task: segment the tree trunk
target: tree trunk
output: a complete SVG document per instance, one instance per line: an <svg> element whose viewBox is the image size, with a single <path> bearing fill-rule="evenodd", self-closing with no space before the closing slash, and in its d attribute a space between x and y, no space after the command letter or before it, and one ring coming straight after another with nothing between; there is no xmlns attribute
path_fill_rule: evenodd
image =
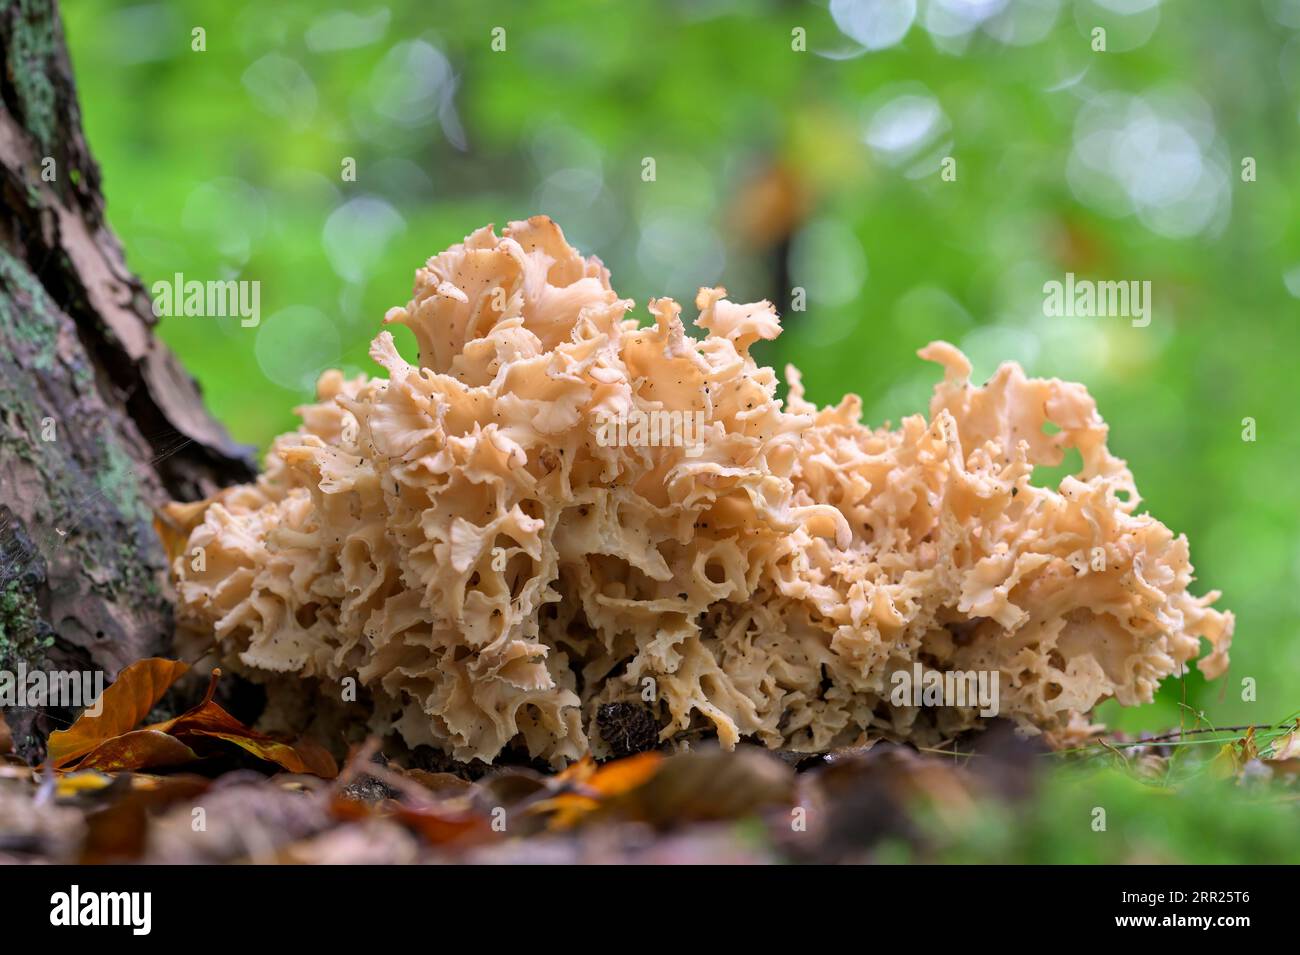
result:
<svg viewBox="0 0 1300 955"><path fill-rule="evenodd" d="M196 385L154 333L155 320L143 284L127 270L120 244L105 222L99 172L86 143L58 11L52 0L0 0L0 251L0 669L103 670L110 680L126 662L165 651L172 637L172 613L164 552L153 526L155 509L169 499L192 500L252 474L249 457L206 412ZM45 735L69 716L59 710L3 709L20 753L39 756Z"/></svg>

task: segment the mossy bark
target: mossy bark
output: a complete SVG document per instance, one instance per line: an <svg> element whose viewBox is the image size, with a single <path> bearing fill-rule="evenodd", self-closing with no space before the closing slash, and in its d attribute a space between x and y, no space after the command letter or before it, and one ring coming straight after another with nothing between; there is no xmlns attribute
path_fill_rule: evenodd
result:
<svg viewBox="0 0 1300 955"><path fill-rule="evenodd" d="M121 246L105 222L100 174L85 140L57 7L51 0L0 0L0 329L0 670L15 670L18 664L49 669L103 669L110 680L126 662L166 651L172 635L172 613L163 551L152 525L156 508L169 499L195 499L251 474L249 457L205 411L196 385L154 333L155 321L143 285L126 267ZM24 755L39 756L44 736L68 716L51 710L0 709Z"/></svg>

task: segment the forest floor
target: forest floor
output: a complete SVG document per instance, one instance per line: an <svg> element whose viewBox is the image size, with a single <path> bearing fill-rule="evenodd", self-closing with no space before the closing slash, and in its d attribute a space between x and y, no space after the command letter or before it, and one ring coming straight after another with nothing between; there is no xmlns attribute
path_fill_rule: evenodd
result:
<svg viewBox="0 0 1300 955"><path fill-rule="evenodd" d="M12 751L12 742L0 728L0 863L479 863L1292 862L1300 860L1300 732L1290 726L1218 729L1203 724L1133 741L1114 734L1071 753L1052 753L1003 722L928 752L886 741L830 753L801 757L744 745L729 753L707 743L689 752L642 751L600 763L587 758L556 774L531 766L472 767L447 760L387 759L376 739L354 748L341 768L315 747L277 742L244 727L213 700L216 679L193 707L152 722L172 662L142 661L107 694L103 714L52 736L44 764L34 767Z"/></svg>

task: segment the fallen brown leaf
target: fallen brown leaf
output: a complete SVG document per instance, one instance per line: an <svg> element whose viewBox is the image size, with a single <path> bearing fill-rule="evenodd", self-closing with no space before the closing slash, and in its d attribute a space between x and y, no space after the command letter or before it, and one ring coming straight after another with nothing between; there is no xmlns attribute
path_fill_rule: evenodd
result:
<svg viewBox="0 0 1300 955"><path fill-rule="evenodd" d="M290 844L279 850L274 861L284 864L303 865L389 865L410 864L419 861L420 853L419 837L408 829L392 821L384 819L369 819L360 825L343 825Z"/></svg>
<svg viewBox="0 0 1300 955"><path fill-rule="evenodd" d="M180 800L149 821L146 861L169 864L273 861L279 848L328 829L332 823L326 801L303 792L285 788L278 780L268 779L246 770L228 773L199 797ZM196 831L194 809L203 808L205 828Z"/></svg>
<svg viewBox="0 0 1300 955"><path fill-rule="evenodd" d="M106 741L127 733L136 728L172 685L191 668L186 662L149 658L131 664L122 670L115 681L103 693L98 717L85 713L68 729L52 732L48 740L47 759L51 767L60 768L96 749Z"/></svg>
<svg viewBox="0 0 1300 955"><path fill-rule="evenodd" d="M400 822L430 845L443 846L464 841L466 845L476 843L492 835L491 825L487 817L471 808L467 800L458 797L437 803L414 805L389 799L374 805L338 793L330 800L330 810L335 819L345 822L361 822L374 819L390 819Z"/></svg>
<svg viewBox="0 0 1300 955"><path fill-rule="evenodd" d="M202 758L196 747L211 739L231 744L288 771L331 778L337 774L337 766L327 750L306 740L293 745L253 730L238 721L213 700L221 669L213 670L203 701L178 717L138 729L134 729L172 685L191 668L183 662L152 658L129 665L105 692L100 716L82 715L70 729L50 734L49 764L56 768L95 769L112 772L176 767Z"/></svg>
<svg viewBox="0 0 1300 955"><path fill-rule="evenodd" d="M431 845L478 842L490 837L493 833L488 819L469 810L462 810L435 805L431 806L412 806L402 803L394 803L393 817L416 832Z"/></svg>
<svg viewBox="0 0 1300 955"><path fill-rule="evenodd" d="M143 729L129 732L105 741L76 763L77 771L94 769L103 772L116 772L173 767L196 761L200 758L190 747L175 737L156 729Z"/></svg>
<svg viewBox="0 0 1300 955"><path fill-rule="evenodd" d="M656 752L645 752L596 767L583 760L555 778L561 790L531 806L530 812L546 814L550 830L567 830L585 822L613 818L643 822L662 829L693 822L740 819L774 806L792 804L794 797L794 771L776 759L749 749L731 753L710 750L665 756Z"/></svg>
<svg viewBox="0 0 1300 955"><path fill-rule="evenodd" d="M87 864L136 861L143 856L148 843L149 814L181 801L192 800L209 789L211 781L193 774L164 777L137 774L117 776L115 783L126 783L125 793L101 809L86 816L86 834L81 849L80 863Z"/></svg>
<svg viewBox="0 0 1300 955"><path fill-rule="evenodd" d="M656 772L641 785L630 787L607 798L606 807L610 813L665 828L686 823L740 819L773 807L791 805L795 797L795 776L790 767L766 754L747 748L728 753L720 750L680 753L665 760Z"/></svg>
<svg viewBox="0 0 1300 955"><path fill-rule="evenodd" d="M564 830L576 825L583 817L601 808L606 801L641 786L657 772L664 757L658 752L644 752L598 766L590 755L572 764L552 779L549 786L555 794L534 803L529 808L530 814L549 814L549 827L555 830Z"/></svg>
<svg viewBox="0 0 1300 955"><path fill-rule="evenodd" d="M436 773L418 769L398 769L401 774L422 786L435 796L455 796L464 795L472 788L473 784L466 780L453 774L442 772Z"/></svg>
<svg viewBox="0 0 1300 955"><path fill-rule="evenodd" d="M55 795L60 801L102 791L112 785L114 778L109 775L95 771L80 771L59 776L55 784Z"/></svg>
<svg viewBox="0 0 1300 955"><path fill-rule="evenodd" d="M331 778L337 775L337 765L331 755L319 745L306 740L293 744L288 744L245 727L218 704L208 700L197 709L177 718L167 730L176 737L191 743L196 739L216 739L230 743L263 760L274 763L288 771Z"/></svg>

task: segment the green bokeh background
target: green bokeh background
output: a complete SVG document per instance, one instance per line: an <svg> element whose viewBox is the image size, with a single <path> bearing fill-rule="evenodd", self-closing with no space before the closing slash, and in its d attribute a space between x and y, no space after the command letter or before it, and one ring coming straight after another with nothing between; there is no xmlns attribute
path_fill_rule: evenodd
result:
<svg viewBox="0 0 1300 955"><path fill-rule="evenodd" d="M239 440L261 447L286 427L323 366L373 371L365 351L387 307L407 301L415 267L477 226L546 212L611 267L616 288L639 303L662 293L690 301L698 284L725 283L735 299L789 302L793 285L806 289L807 311L786 313L786 332L764 357L801 366L811 398L825 403L857 391L874 423L922 410L938 372L914 356L929 339L944 337L966 349L980 378L1011 357L1033 374L1086 381L1112 428L1112 447L1130 462L1149 511L1190 538L1201 589L1220 588L1238 623L1229 677L1210 686L1195 673L1165 686L1156 705L1126 712L1108 705L1103 718L1126 730L1170 727L1202 710L1215 725L1274 722L1300 707L1300 551L1296 502L1300 251L1297 193L1300 104L1300 3L1295 0L917 0L914 20L894 44L889 21L913 0L597 2L327 4L216 2L67 3L63 11L90 142L103 168L109 217L146 285L173 276L260 280L262 325L243 329L237 319L167 318L161 332L202 384L209 405ZM1069 272L1097 280L1150 280L1154 296L1149 328L1117 318L1045 318L1042 285ZM1257 681L1257 702L1241 700L1245 677ZM943 157L956 159L955 181L940 175ZM1258 440L1242 440L1245 417L1255 419ZM192 50L193 28L205 30L206 51ZM1094 27L1105 28L1107 51L1095 51ZM504 28L505 51L492 49L495 27ZM642 179L645 158L654 158L655 181Z"/></svg>

